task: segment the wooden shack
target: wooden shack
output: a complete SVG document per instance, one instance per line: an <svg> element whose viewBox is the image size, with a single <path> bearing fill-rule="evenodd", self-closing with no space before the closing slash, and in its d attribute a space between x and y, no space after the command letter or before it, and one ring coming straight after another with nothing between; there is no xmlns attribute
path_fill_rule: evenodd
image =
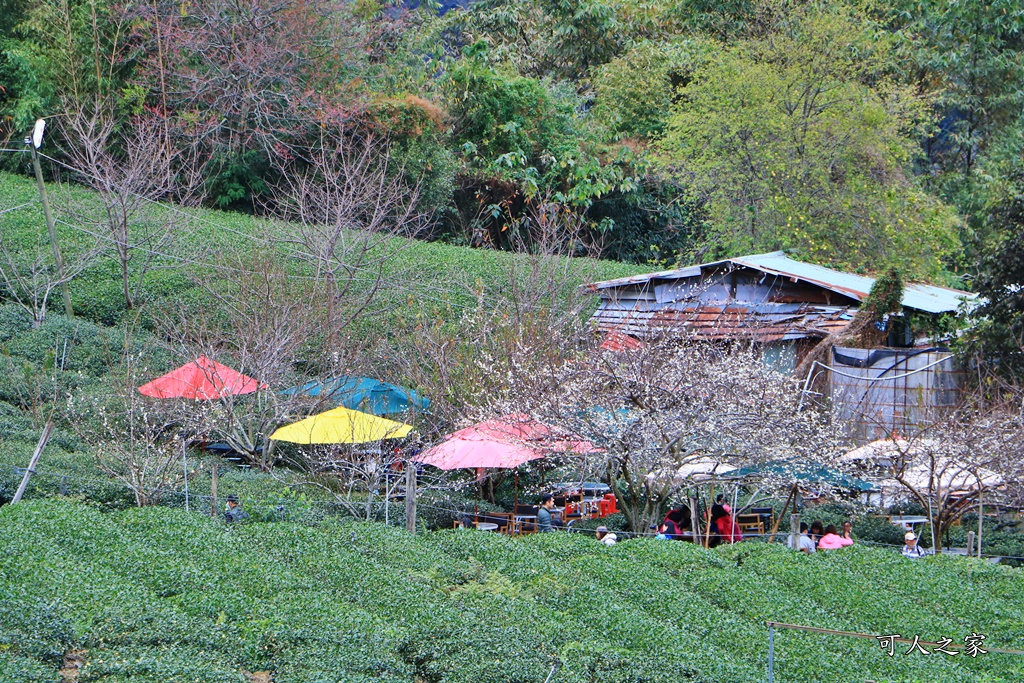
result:
<svg viewBox="0 0 1024 683"><path fill-rule="evenodd" d="M820 340L847 327L874 284L873 278L797 261L780 251L734 258L585 285L585 291L601 296L591 322L607 338L611 349L629 348L628 338L639 344L650 339L677 336L681 339L712 342L749 341L762 349L764 361L785 372L793 372L803 358ZM955 404L954 394L959 382L950 354L924 335L913 331L881 347L888 362L867 350L833 349L829 390L834 399L849 403L844 416L858 423L865 439L887 427L892 431L913 422L925 407ZM926 317L955 313L978 296L968 292L922 283L905 284L903 309Z"/></svg>

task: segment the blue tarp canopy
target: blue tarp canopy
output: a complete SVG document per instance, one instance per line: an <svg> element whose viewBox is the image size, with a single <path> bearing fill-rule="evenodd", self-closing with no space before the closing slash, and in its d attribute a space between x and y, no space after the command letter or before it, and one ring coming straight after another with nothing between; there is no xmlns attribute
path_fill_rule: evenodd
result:
<svg viewBox="0 0 1024 683"><path fill-rule="evenodd" d="M752 467L745 467L729 472L729 477L766 476L812 483L824 484L838 488L862 491L868 491L876 488L870 483L828 468L818 463L808 462L797 463L779 460Z"/></svg>
<svg viewBox="0 0 1024 683"><path fill-rule="evenodd" d="M303 385L283 390L283 394L301 394L311 396L327 395L340 406L380 416L411 411L426 412L431 401L412 390L370 378L350 377L339 377L324 381L312 381Z"/></svg>

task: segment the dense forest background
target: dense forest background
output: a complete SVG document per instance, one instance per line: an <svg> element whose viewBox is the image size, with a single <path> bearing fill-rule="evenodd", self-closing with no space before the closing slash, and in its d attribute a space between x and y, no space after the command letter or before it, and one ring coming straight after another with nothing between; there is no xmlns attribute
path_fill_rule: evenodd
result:
<svg viewBox="0 0 1024 683"><path fill-rule="evenodd" d="M554 249L660 267L743 253L786 249L795 257L864 273L898 265L905 277L970 288L989 295L992 338L1011 349L1021 348L1020 213L1024 176L1024 2L733 0L496 0L414 4L329 0L2 0L0 16L0 136L14 146L39 116L50 120L48 152L87 185L119 183L146 197L266 214L297 215L310 210L295 200L309 178L374 177L391 199L385 207L346 209L352 227L391 221L415 227L416 236L466 245L518 250ZM28 171L26 155L4 155L7 170ZM334 208L317 206L328 221Z"/></svg>

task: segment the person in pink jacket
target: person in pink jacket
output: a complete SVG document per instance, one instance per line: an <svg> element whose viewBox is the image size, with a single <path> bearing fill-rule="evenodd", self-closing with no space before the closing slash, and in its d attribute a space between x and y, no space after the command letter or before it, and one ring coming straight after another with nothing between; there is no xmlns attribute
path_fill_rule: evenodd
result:
<svg viewBox="0 0 1024 683"><path fill-rule="evenodd" d="M820 550L836 549L847 546L852 545L853 541L839 535L837 528L833 525L828 525L825 529L825 533L819 541L817 547Z"/></svg>

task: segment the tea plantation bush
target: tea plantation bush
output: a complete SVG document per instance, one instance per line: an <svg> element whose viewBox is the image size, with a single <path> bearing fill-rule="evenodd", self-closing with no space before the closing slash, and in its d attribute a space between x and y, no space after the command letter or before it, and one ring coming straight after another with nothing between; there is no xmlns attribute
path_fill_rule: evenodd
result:
<svg viewBox="0 0 1024 683"><path fill-rule="evenodd" d="M55 681L63 654L74 647L86 651L79 682L245 683L245 672L269 671L276 683L317 683L359 681L541 683L556 662L555 682L749 682L765 680L766 619L873 633L919 634L929 640L983 633L988 645L1019 648L1024 644L1024 572L971 560L942 557L912 562L890 551L860 547L808 556L758 542L708 551L683 543L639 539L608 548L581 534L549 534L516 539L470 530L411 534L378 524L247 523L231 527L203 516L163 507L109 512L66 501L45 500L0 508L0 681ZM789 632L778 635L776 673L778 681L1007 682L1024 680L1024 659L1007 655L887 657L874 641L842 640Z"/></svg>

